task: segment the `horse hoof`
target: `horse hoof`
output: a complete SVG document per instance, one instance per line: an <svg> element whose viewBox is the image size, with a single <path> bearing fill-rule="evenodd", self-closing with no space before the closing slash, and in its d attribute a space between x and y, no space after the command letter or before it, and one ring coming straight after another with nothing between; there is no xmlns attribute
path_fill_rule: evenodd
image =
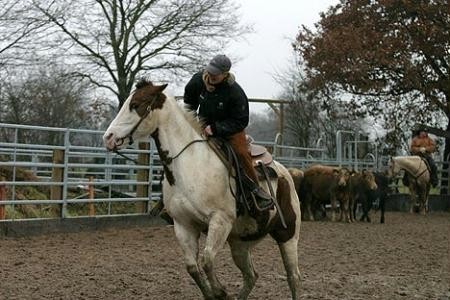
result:
<svg viewBox="0 0 450 300"><path fill-rule="evenodd" d="M233 299L232 297L227 294L225 290L221 289L222 290L218 290L214 292L214 299L221 300L226 300Z"/></svg>

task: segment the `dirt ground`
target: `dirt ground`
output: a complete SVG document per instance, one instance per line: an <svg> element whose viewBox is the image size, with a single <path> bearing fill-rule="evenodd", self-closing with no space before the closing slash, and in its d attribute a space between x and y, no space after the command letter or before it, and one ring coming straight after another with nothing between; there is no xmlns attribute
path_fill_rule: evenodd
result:
<svg viewBox="0 0 450 300"><path fill-rule="evenodd" d="M180 250L175 240L172 226L117 229L110 229L102 231L15 238L9 237L0 238L0 299L201 299L201 294L185 270ZM299 247L301 278L301 299L450 299L449 281L449 237L450 213L434 213L427 216L411 215L404 213L387 213L387 224L312 222L303 222ZM290 294L280 256L276 244L269 238L265 238L253 251L255 265L260 277L249 299L290 299ZM219 277L230 294L236 295L241 284L241 276L231 259L229 250L226 246L217 258Z"/></svg>

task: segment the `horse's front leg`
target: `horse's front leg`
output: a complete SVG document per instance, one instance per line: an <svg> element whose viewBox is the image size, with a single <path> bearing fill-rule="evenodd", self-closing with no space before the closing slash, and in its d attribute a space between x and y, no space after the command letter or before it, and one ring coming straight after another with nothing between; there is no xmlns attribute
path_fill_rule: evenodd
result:
<svg viewBox="0 0 450 300"><path fill-rule="evenodd" d="M250 245L248 242L244 242L237 240L230 240L229 243L233 260L241 272L243 277L243 286L240 291L238 296L238 300L243 300L247 299L253 288L258 278L258 275L253 266L250 251Z"/></svg>
<svg viewBox="0 0 450 300"><path fill-rule="evenodd" d="M417 193L413 185L414 184L410 184L409 186L410 194L410 206L409 211L410 213L414 213L414 207L416 203L417 199ZM411 178L410 180L412 180Z"/></svg>
<svg viewBox="0 0 450 300"><path fill-rule="evenodd" d="M420 207L419 208L419 212L423 215L427 214L428 206L429 188L425 187L420 191L419 198L419 203Z"/></svg>
<svg viewBox="0 0 450 300"><path fill-rule="evenodd" d="M206 238L202 265L211 286L213 294L217 299L227 299L227 294L225 290L218 280L215 273L214 266L214 261L218 252L224 245L232 228L233 218L222 212L216 212L211 215L208 227L208 232Z"/></svg>
<svg viewBox="0 0 450 300"><path fill-rule="evenodd" d="M183 225L175 221L174 224L174 231L184 255L186 268L191 277L192 277L200 289L205 299L215 299L210 286L204 275L201 274L198 264L198 244L200 233L195 229L190 226Z"/></svg>

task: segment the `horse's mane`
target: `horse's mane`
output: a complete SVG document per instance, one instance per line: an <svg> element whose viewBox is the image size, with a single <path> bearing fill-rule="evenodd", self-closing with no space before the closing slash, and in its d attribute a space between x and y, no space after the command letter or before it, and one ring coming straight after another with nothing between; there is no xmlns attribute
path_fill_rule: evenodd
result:
<svg viewBox="0 0 450 300"><path fill-rule="evenodd" d="M137 90L142 88L146 86L153 86L153 85L152 81L147 78L143 77L144 78L140 78L135 85L135 89Z"/></svg>
<svg viewBox="0 0 450 300"><path fill-rule="evenodd" d="M196 113L197 112L188 109L184 106L177 105L177 106L181 111L186 120L197 133L202 134L204 126L204 124L203 122L198 120Z"/></svg>
<svg viewBox="0 0 450 300"><path fill-rule="evenodd" d="M186 120L197 133L202 134L204 125L203 122L199 121L198 120L195 112L190 110L185 107L179 106L174 97L169 97L165 95L166 99L171 98L175 103L178 108ZM153 85L152 81L147 78L144 77L139 79L135 86L136 90L143 88L147 86L153 86Z"/></svg>

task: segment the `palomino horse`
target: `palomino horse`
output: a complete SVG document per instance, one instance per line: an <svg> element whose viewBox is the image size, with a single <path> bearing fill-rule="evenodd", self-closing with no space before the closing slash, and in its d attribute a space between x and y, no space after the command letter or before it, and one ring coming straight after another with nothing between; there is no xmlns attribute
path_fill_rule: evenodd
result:
<svg viewBox="0 0 450 300"><path fill-rule="evenodd" d="M268 233L277 241L281 253L293 299L299 299L298 243L300 226L300 210L298 197L295 190L293 181L287 169L277 162L272 163L279 177L273 184L277 199L283 212L288 228L283 227L278 214L273 210L265 212L255 220L247 215L236 216L236 203L233 195L235 188L234 180L229 178L229 170L201 136L202 128L191 112L186 111L178 105L174 99L166 97L162 92L167 85L157 86L148 81L141 81L136 85L136 89L128 98L116 117L112 122L103 137L107 149L112 150L120 149L136 140L146 138L151 135L155 141L165 172L165 178L163 184L164 204L168 212L173 219L175 235L183 252L187 270L198 286L206 299L229 299L227 293L216 277L215 262L216 255L228 240L233 260L243 275L243 286L237 298L246 300L254 286L258 276L253 267L250 249ZM199 261L199 239L202 232L207 233L201 261ZM267 189L267 183L263 187Z"/></svg>
<svg viewBox="0 0 450 300"><path fill-rule="evenodd" d="M389 163L388 170L388 176L392 178L402 170L406 171L408 178L408 186L411 195L410 202L410 212L412 213L417 199L419 204L419 211L424 215L428 209L428 199L430 188L430 173L426 164L420 156L399 156L397 157L392 157Z"/></svg>

